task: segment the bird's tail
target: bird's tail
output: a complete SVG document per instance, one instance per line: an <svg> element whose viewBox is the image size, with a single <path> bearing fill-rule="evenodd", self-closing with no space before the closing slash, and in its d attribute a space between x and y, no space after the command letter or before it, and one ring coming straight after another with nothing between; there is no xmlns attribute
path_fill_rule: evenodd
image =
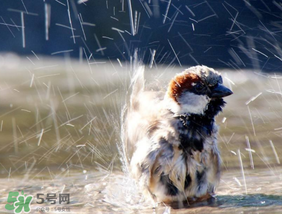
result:
<svg viewBox="0 0 282 214"><path fill-rule="evenodd" d="M130 102L129 106L130 110L132 110L138 108L139 102L140 101L138 98L140 93L144 91L145 80L144 79L144 65L137 65L134 70L134 74L131 80L130 89L131 89Z"/></svg>
<svg viewBox="0 0 282 214"><path fill-rule="evenodd" d="M123 171L127 173L128 171L129 173L129 164L132 153L132 146L129 142L129 135L128 130L132 119L130 115L133 111L138 109L139 104L140 100L138 98L140 94L144 91L145 80L144 79L144 65L137 63L134 65L134 69L132 77L130 80L130 84L127 92L128 98L121 113L121 134L122 142L123 142L120 148L119 149L122 157L121 159L123 167Z"/></svg>

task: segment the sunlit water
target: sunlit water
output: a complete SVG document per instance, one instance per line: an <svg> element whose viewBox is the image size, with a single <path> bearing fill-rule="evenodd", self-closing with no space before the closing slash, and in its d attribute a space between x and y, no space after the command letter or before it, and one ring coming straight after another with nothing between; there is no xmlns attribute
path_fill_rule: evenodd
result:
<svg viewBox="0 0 282 214"><path fill-rule="evenodd" d="M120 115L127 96L131 64L120 65L109 62L90 66L66 59L62 61L32 59L35 65L25 59L5 55L5 60L0 69L0 174L0 212L4 212L9 191L22 191L35 197L31 207L34 213L50 208L48 213L55 212L54 208L64 206L45 203L41 205L36 203L36 193L70 193L71 203L67 205L72 213L205 213L238 213L242 212L265 213L282 213L282 170L280 165L282 120L281 78L274 74L266 76L253 71L222 71L225 83L234 90L234 95L226 98L227 104L222 114L216 118L220 128L219 145L224 163L221 182L217 191L217 199L211 203L204 203L196 207L175 210L161 204L157 205L142 196L135 183L122 169L123 158L119 153L122 145ZM147 83L165 88L169 79L183 69L176 67L160 67L156 69L146 69Z"/></svg>

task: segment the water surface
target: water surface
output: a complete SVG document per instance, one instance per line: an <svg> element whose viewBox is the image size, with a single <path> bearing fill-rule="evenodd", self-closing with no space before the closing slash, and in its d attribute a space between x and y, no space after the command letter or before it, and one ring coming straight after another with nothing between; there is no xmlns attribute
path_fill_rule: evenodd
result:
<svg viewBox="0 0 282 214"><path fill-rule="evenodd" d="M214 202L196 207L175 210L161 205L156 206L142 197L135 184L122 170L122 158L118 151L122 144L120 132L120 114L126 99L129 85L130 65L121 65L108 62L103 64L89 65L72 61L56 61L47 59L41 60L33 59L34 65L23 58L13 58L0 68L0 185L0 209L3 213L9 191L23 191L36 197L36 193L70 193L72 203L68 205L72 213L213 213L282 213L282 194L280 156L282 149L281 139L282 121L281 77L273 74L268 76L252 71L222 71L225 84L232 88L234 95L226 98L227 104L223 113L217 117L217 122L220 126L219 145L222 154L223 164L222 180L217 191L218 196ZM176 67L166 68L146 69L147 83L153 87L160 86L164 91L168 80L183 69ZM54 209L55 205L48 204L38 205L34 199L32 206L34 212L40 207Z"/></svg>

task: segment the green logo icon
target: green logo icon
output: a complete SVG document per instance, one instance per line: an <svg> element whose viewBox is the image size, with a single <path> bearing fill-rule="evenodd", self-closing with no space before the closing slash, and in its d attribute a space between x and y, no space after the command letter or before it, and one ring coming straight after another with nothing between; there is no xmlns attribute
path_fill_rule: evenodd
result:
<svg viewBox="0 0 282 214"><path fill-rule="evenodd" d="M29 213L31 211L30 206L31 201L33 200L33 196L29 195L24 195L24 193L22 190L21 194L21 196L19 192L9 192L8 198L7 201L8 202L5 206L6 209L9 210L14 210L14 214L15 212L17 214L22 212L23 210L25 213Z"/></svg>

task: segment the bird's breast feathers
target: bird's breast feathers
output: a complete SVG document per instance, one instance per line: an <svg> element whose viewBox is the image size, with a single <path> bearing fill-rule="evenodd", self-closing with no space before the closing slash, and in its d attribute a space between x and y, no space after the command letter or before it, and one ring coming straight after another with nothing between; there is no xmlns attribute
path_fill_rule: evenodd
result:
<svg viewBox="0 0 282 214"><path fill-rule="evenodd" d="M183 201L190 197L200 197L208 192L212 193L214 185L218 182L220 161L219 154L216 143L217 126L213 124L209 134L205 131L204 139L201 139L201 136L195 133L203 133L199 127L189 131L183 124L179 118L171 118L167 120L160 121L152 131L136 144L137 147L131 161L131 165L133 173L139 181L143 183L142 185L147 187L148 192L158 201L163 201L168 203L174 201Z"/></svg>

